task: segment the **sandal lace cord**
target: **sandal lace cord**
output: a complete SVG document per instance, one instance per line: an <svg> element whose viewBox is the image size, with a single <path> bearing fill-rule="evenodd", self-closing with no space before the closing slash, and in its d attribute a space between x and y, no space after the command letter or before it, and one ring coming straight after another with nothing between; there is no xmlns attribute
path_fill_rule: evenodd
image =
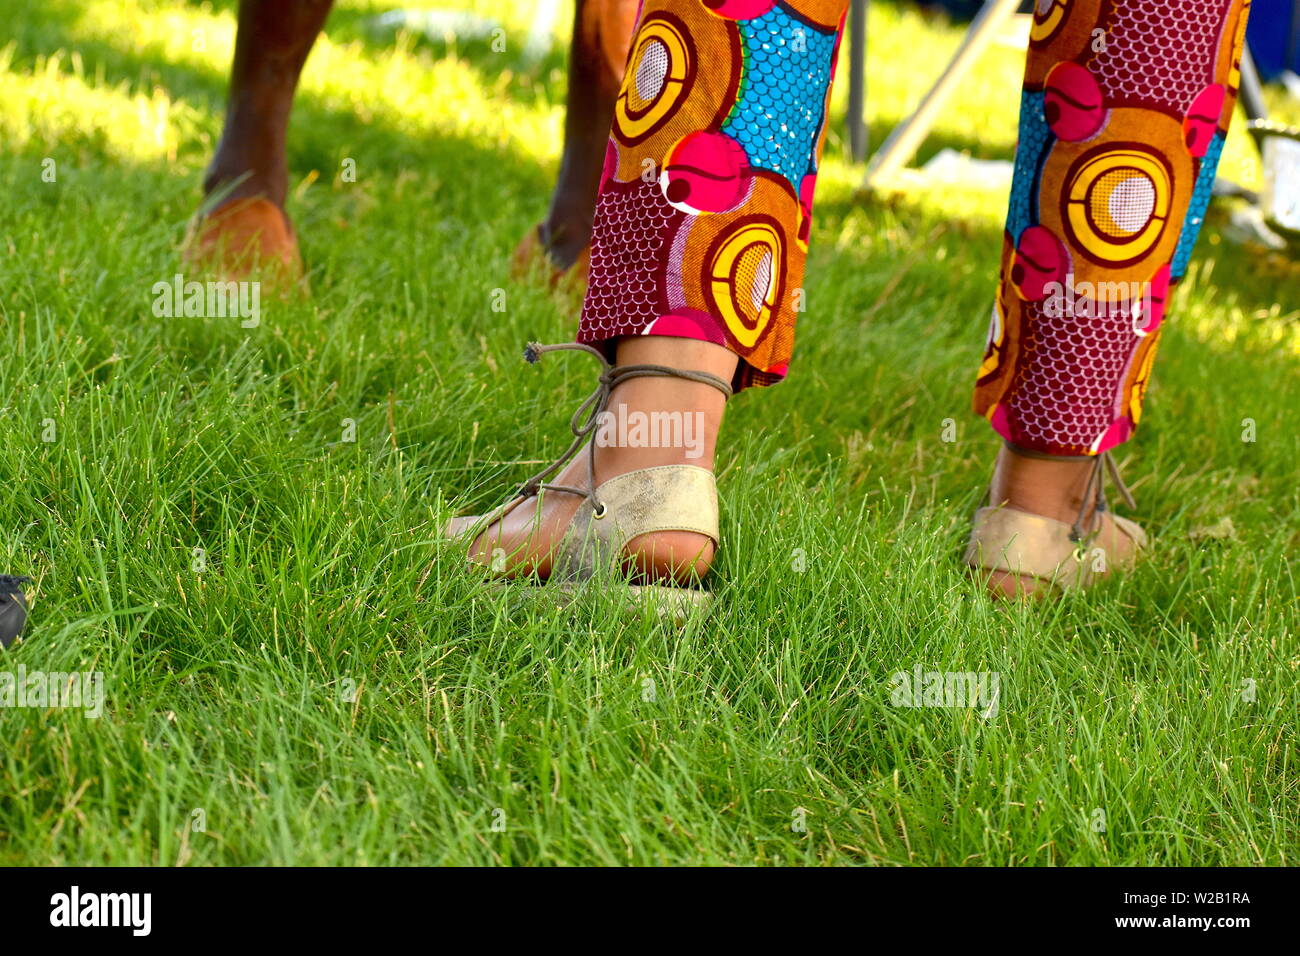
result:
<svg viewBox="0 0 1300 956"><path fill-rule="evenodd" d="M595 440L588 440L599 424L612 391L621 383L640 377L674 377L712 386L729 398L733 392L729 383L707 371L683 370L655 364L639 364L612 366L598 349L582 343L563 343L548 345L532 342L527 345L523 354L528 364L537 364L545 353L555 351L581 351L596 357L603 369L596 388L576 409L570 420L570 429L574 437L570 445L557 459L524 482L517 493L516 503L546 490L573 494L587 499L596 518L603 518L607 510L596 494L595 469ZM548 483L546 479L558 472L579 452L585 440L588 445L588 490L566 485Z"/></svg>

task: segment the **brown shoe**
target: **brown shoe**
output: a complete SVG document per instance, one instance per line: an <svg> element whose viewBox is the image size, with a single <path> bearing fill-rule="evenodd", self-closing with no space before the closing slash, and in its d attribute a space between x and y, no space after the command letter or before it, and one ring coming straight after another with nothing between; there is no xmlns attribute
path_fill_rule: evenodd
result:
<svg viewBox="0 0 1300 956"><path fill-rule="evenodd" d="M183 248L183 257L190 268L230 280L242 280L257 272L262 278L279 277L288 288L302 281L302 265L293 227L281 209L264 198L242 198L225 201L192 223Z"/></svg>

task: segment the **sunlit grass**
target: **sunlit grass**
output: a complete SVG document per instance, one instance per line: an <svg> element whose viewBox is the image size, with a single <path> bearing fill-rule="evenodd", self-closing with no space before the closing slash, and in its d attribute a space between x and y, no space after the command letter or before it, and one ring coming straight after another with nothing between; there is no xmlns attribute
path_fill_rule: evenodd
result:
<svg viewBox="0 0 1300 956"><path fill-rule="evenodd" d="M131 92L124 82L109 88L86 76L81 58L75 53L58 52L40 62L28 73L18 73L5 68L14 48L10 45L0 56L0 96L6 104L0 115L0 135L10 150L57 144L65 150L80 144L92 144L109 157L130 162L173 160L179 139L194 128L197 114L193 108L173 100L163 88L155 88L148 94Z"/></svg>
<svg viewBox="0 0 1300 956"><path fill-rule="evenodd" d="M491 81L460 56L435 57L428 46L417 45L409 32L398 32L387 55L378 59L366 56L363 43L355 40L338 45L324 35L316 45L301 82L300 95L315 99L322 107L352 113L364 124L379 121L400 132L425 135L440 133L471 136L521 155L547 156L563 122L558 104L546 110L513 105L505 94L516 79L509 69ZM130 23L132 53L142 62L187 68L216 77L224 75L233 54L234 22L229 12L158 2L117 3L109 0L87 4L69 25L80 40L112 46L119 41L125 21ZM129 120L117 99L136 105L141 93L122 83L113 91L58 89L58 110L38 109L56 91L48 86L65 74L81 76L80 57L73 51L60 51L31 70L46 81L14 88L18 108L14 126L42 111L43 130L53 133L102 127L121 156L149 156L151 142L184 134L184 128L159 130L170 122L165 112L155 116L146 130ZM147 95L168 102L165 91L154 88ZM130 140L144 137L146 142L129 148Z"/></svg>

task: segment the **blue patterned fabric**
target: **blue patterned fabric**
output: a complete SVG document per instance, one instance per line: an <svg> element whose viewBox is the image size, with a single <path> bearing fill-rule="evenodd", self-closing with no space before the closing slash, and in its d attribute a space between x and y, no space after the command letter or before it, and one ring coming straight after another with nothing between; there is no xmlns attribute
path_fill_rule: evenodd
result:
<svg viewBox="0 0 1300 956"><path fill-rule="evenodd" d="M1171 278L1176 281L1182 278L1186 272L1192 251L1207 211L1218 164L1221 156L1226 135L1220 130L1210 144L1201 162L1193 192L1171 264Z"/></svg>
<svg viewBox="0 0 1300 956"><path fill-rule="evenodd" d="M1044 93L1024 91L1022 95L1018 139L1006 226L1013 244L1017 243L1023 230L1038 223L1038 213L1035 204L1038 193L1038 183L1045 158L1055 140L1047 125L1044 115Z"/></svg>
<svg viewBox="0 0 1300 956"><path fill-rule="evenodd" d="M738 22L744 61L739 98L721 129L741 143L753 167L769 170L787 177L797 195L802 177L815 170L815 148L823 120L824 100L831 75L835 34L823 33L789 14L780 4L762 16Z"/></svg>

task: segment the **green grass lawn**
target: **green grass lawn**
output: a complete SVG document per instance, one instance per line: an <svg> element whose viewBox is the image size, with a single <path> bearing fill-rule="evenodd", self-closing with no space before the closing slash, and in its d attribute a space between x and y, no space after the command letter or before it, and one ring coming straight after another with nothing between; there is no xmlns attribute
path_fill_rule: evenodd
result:
<svg viewBox="0 0 1300 956"><path fill-rule="evenodd" d="M1059 603L1002 609L973 590L958 560L997 442L968 408L995 278L1005 195L990 189L913 191L868 201L844 152L843 87L827 150L794 373L787 383L732 403L719 463L724 542L712 580L717 606L679 631L624 614L599 592L566 609L472 577L435 534L450 512L491 503L566 444L569 410L590 388L592 366L578 356L526 367L521 344L571 337L578 300L508 276L510 249L544 211L559 152L565 70L560 48L536 66L520 56L531 3L507 16L508 50L373 35L364 22L385 3L345 3L309 62L292 125L292 209L312 276L310 301L263 301L262 323L153 316L151 286L179 271L177 249L220 127L234 5L151 0L0 0L8 36L0 68L0 570L35 576L28 640L0 656L0 671L102 671L106 702L99 720L68 709L0 708L0 864L1295 864L1300 853L1300 756L1297 752L1300 506L1300 272L1283 258L1248 254L1210 227L1176 300L1139 437L1121 453L1156 548L1132 575ZM869 105L875 143L906 113L960 39L961 30L880 1L872 5ZM1003 47L983 58L920 157L948 145L994 159L1012 155L1021 54ZM999 673L998 712L891 706L890 674L915 669ZM1248 137L1234 133L1223 171L1246 182L1258 175ZM340 179L344 158L355 159L357 182ZM506 4L436 2L486 12Z"/></svg>

